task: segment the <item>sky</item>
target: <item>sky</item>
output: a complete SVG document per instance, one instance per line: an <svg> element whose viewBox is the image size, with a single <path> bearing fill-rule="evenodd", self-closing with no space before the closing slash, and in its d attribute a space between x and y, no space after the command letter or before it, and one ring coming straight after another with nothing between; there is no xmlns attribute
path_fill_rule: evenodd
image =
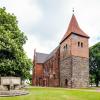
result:
<svg viewBox="0 0 100 100"><path fill-rule="evenodd" d="M81 29L90 36L89 42L89 46L91 46L98 42L100 42L100 4L100 0L0 0L0 7L6 7L7 12L14 13L15 16L17 16L18 23L20 30L22 30L28 38L28 39L25 45L24 44L24 49L26 53L29 58L33 59L34 50L35 48L37 52L47 53L50 53L55 47L59 45L59 43L66 31L73 13L72 12L73 7L75 11L74 13Z"/></svg>

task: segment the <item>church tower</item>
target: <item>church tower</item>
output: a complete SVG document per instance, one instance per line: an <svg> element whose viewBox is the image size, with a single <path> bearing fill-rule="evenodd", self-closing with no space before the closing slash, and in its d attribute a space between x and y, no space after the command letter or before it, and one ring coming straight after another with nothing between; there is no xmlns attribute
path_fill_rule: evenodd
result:
<svg viewBox="0 0 100 100"><path fill-rule="evenodd" d="M84 32L83 31L79 26L77 21L75 15L73 14L66 33L65 34L60 43L60 86L63 87L77 88L81 88L84 87L82 88L88 87L89 83L89 53L88 42L89 36Z"/></svg>

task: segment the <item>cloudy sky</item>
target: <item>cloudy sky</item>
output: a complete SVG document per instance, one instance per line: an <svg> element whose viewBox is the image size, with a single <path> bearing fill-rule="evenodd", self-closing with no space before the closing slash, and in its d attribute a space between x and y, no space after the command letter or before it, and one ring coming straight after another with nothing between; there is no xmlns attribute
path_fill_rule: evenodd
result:
<svg viewBox="0 0 100 100"><path fill-rule="evenodd" d="M0 7L6 7L7 11L16 15L18 20L20 29L27 35L28 39L27 43L24 46L24 48L29 58L33 58L34 49L36 48L36 51L41 52L50 53L59 43L61 39L66 31L70 20L72 15L72 8L76 9L75 10L75 15L82 30L90 36L89 46L90 44L90 46L100 41L100 0L0 0Z"/></svg>

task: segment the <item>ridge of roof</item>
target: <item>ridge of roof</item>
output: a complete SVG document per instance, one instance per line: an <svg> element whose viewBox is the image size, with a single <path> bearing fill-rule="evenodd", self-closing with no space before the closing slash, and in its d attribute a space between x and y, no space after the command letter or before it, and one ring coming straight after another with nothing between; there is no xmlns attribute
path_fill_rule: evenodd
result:
<svg viewBox="0 0 100 100"><path fill-rule="evenodd" d="M57 51L59 47L58 45L54 50L53 48L53 51L47 56L46 61L50 59L52 56L53 58L53 56Z"/></svg>

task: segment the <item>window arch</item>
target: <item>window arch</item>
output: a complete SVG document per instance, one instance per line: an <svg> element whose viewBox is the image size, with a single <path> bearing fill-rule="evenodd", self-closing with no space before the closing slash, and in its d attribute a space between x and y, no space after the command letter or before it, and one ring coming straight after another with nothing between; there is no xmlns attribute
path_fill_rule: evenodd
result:
<svg viewBox="0 0 100 100"><path fill-rule="evenodd" d="M63 48L63 58L65 58L68 46L66 43Z"/></svg>
<svg viewBox="0 0 100 100"><path fill-rule="evenodd" d="M83 42L81 42L81 47L83 47Z"/></svg>
<svg viewBox="0 0 100 100"><path fill-rule="evenodd" d="M67 48L67 43L66 46L66 51L68 47Z"/></svg>
<svg viewBox="0 0 100 100"><path fill-rule="evenodd" d="M68 47L67 44L63 47L64 51L66 51Z"/></svg>
<svg viewBox="0 0 100 100"><path fill-rule="evenodd" d="M80 47L80 42L78 42L78 47Z"/></svg>

